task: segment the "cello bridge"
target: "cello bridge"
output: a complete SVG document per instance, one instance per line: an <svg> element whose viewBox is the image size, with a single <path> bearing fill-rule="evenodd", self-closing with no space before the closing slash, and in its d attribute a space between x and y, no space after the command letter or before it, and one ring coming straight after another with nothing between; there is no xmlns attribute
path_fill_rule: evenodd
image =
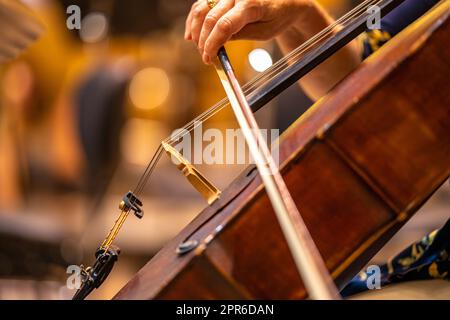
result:
<svg viewBox="0 0 450 320"><path fill-rule="evenodd" d="M177 164L177 167L183 174L189 182L205 199L210 205L220 197L221 191L211 182L193 165L179 153L176 149L166 142L162 142L162 146L168 155L174 159Z"/></svg>

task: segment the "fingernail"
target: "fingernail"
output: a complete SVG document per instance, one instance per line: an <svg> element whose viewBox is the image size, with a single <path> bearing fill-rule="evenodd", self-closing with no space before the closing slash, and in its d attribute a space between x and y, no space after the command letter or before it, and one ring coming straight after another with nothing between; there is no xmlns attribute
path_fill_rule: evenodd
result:
<svg viewBox="0 0 450 320"><path fill-rule="evenodd" d="M205 53L204 53L202 58L203 58L204 63L209 64L210 64L210 60L209 56Z"/></svg>

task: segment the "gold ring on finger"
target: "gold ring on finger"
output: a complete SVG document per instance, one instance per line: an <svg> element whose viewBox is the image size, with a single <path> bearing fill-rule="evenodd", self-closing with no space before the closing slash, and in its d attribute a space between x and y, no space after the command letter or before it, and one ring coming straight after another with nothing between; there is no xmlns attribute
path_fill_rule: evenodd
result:
<svg viewBox="0 0 450 320"><path fill-rule="evenodd" d="M216 0L206 0L208 7L211 9L215 7L218 1Z"/></svg>

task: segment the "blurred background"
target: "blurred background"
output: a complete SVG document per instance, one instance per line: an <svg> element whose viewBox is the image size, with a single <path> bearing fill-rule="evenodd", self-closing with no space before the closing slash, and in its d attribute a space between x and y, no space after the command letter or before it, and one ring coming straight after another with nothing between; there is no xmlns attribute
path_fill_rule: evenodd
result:
<svg viewBox="0 0 450 320"><path fill-rule="evenodd" d="M23 0L33 10L45 28L43 35L20 58L0 66L0 299L68 299L75 293L66 288L66 266L74 264L92 265L94 253L112 226L119 212L118 205L123 195L134 187L161 141L224 97L224 93L213 69L202 64L194 44L183 40L185 18L193 1L183 0L135 0L129 1L107 0L59 1L53 0ZM163 157L145 189L142 198L146 214L141 221L130 215L115 242L122 250L119 262L103 286L91 294L90 299L109 299L170 239L174 236L205 207L206 203L196 192L168 159ZM446 185L376 259L382 261L384 257L442 224L447 217L449 191ZM246 83L281 57L274 43L241 41L228 44L228 51L242 83ZM257 114L261 127L285 129L289 124L286 119L300 116L311 104L298 87L294 85ZM200 168L222 190L243 170L244 166L212 165ZM211 119L204 127L227 128L237 127L230 110L224 110ZM358 1L337 0L321 0L336 18L351 9ZM72 3L80 6L82 19L81 30L70 30L66 27L67 9Z"/></svg>

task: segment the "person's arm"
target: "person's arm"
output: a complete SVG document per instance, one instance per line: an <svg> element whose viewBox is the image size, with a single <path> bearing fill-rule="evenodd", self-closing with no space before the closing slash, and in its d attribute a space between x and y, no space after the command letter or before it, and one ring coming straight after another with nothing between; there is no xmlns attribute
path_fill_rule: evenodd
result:
<svg viewBox="0 0 450 320"><path fill-rule="evenodd" d="M336 53L321 64L300 80L299 83L307 95L314 100L316 100L324 95L331 89L341 80L358 66L362 60L361 55L362 50L358 41L355 40ZM305 10L301 18L275 38L284 55L286 55L295 49L300 45L333 23L333 19L323 8L316 4ZM336 28L335 33L340 29Z"/></svg>
<svg viewBox="0 0 450 320"><path fill-rule="evenodd" d="M282 51L286 54L293 50L310 38L331 24L333 20L319 4L312 0L280 0L276 1L262 0L219 0L217 4L213 9L209 9L205 0L199 0L194 4L186 22L185 39L194 41L197 45L204 62L209 64L213 56L217 54L218 49L229 40L235 39L268 40L275 38ZM354 41L307 75L299 82L306 93L313 99L317 99L326 93L339 81L359 64L361 60L361 54L356 41Z"/></svg>

